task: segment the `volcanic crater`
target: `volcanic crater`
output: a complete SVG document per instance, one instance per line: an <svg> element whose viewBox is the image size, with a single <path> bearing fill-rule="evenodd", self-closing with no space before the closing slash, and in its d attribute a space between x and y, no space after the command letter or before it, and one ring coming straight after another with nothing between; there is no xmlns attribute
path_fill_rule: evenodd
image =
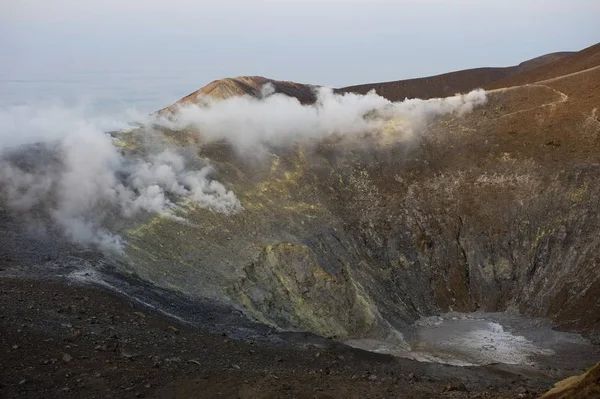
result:
<svg viewBox="0 0 600 399"><path fill-rule="evenodd" d="M173 217L155 214L128 220L109 215L109 227L125 239L124 253L110 254L82 248L57 235L33 234L24 220L8 208L0 208L3 279L41 277L102 287L209 334L222 334L262 347L294 348L337 347L333 341L359 349L432 364L460 367L460 372L429 369L423 374L463 376L475 393L485 390L485 381L501 371L511 376L527 374L538 390L551 381L592 366L600 357L600 265L600 216L597 211L600 204L600 118L599 45L578 53L555 54L530 68L512 69L481 80L462 79L459 89L467 91L487 84L486 102L463 114L442 115L407 133L403 120L390 118L379 131L351 136L322 137L241 149L228 140L203 141L202 132L190 126L182 130L149 124L126 132L111 132L127 156L139 156L152 147L143 144L148 136L160 136L160 144L178 150L193 147L192 161L201 164L207 159L214 168L214 177L236 196L242 208L235 212L219 212L180 201ZM260 98L275 93L288 96L309 107L316 100L314 87L252 76L217 81L157 113L168 120L189 104L216 93L220 100L242 95ZM403 96L404 84L395 84L379 93L394 100ZM464 377L479 365L483 375L477 382ZM442 87L446 77L437 86L423 80L421 89ZM351 87L337 93L362 91Z"/></svg>

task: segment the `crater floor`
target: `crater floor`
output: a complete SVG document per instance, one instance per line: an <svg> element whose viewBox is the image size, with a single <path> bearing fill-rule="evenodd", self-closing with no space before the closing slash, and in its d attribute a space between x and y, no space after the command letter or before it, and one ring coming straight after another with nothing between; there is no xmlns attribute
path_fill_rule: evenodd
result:
<svg viewBox="0 0 600 399"><path fill-rule="evenodd" d="M496 364L531 366L542 370L552 368L585 367L593 364L600 355L600 349L581 335L553 330L547 321L503 313L448 313L442 315L422 318L413 325L413 329L405 334L407 344L403 346L372 339L350 340L345 342L351 346L380 353L384 353L425 362L432 362L460 366L476 366Z"/></svg>
<svg viewBox="0 0 600 399"><path fill-rule="evenodd" d="M219 398L223 397L250 398L292 397L301 399L328 398L437 398L535 398L558 380L583 371L549 370L542 372L525 367L494 365L459 367L423 362L353 349L330 340L311 339L303 334L288 338L263 330L263 342L239 340L226 333L207 333L188 323L184 323L104 290L49 280L16 279L1 277L0 285L0 398ZM202 313L202 304L187 309L189 315L202 315L205 326L210 315ZM292 339L304 346L287 345ZM177 300L170 297L166 304Z"/></svg>

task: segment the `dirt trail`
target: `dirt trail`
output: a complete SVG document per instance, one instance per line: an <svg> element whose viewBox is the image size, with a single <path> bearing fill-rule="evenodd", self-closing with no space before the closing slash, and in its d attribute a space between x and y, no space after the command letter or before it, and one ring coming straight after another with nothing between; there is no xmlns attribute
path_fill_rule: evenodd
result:
<svg viewBox="0 0 600 399"><path fill-rule="evenodd" d="M560 100L551 102L533 107L517 111L500 116L499 119L500 119L542 108L549 107L567 102L570 96L546 84L549 83L556 82L568 78L588 73L600 69L600 65L595 67L585 70L556 77L539 81L534 83L524 85L510 86L510 87L487 90L486 93L501 93L531 87L542 87L551 90L560 96Z"/></svg>
<svg viewBox="0 0 600 399"><path fill-rule="evenodd" d="M516 86L508 88L491 90L488 92L493 93L497 93L506 92L511 90L515 90L528 87L542 87L551 90L560 96L560 100L555 101L529 108L513 112L503 115L498 118L499 119L505 118L511 116L528 112L538 109L547 107L551 107L559 104L564 103L569 99L568 95L549 86L542 84L531 84L527 85L521 86Z"/></svg>

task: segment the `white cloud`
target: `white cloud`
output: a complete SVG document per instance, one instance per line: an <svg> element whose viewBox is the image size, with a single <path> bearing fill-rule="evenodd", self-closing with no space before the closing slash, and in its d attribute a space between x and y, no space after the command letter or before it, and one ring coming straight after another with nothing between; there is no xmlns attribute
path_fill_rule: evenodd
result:
<svg viewBox="0 0 600 399"><path fill-rule="evenodd" d="M22 106L0 109L0 200L22 216L34 212L37 218L48 219L60 227L68 238L79 244L92 244L104 249L120 249L121 241L119 236L107 230L104 223L111 217L132 217L143 211L169 214L174 205L167 197L187 198L203 207L217 212L231 214L243 209L235 195L210 177L212 170L208 164L198 169L189 169L182 155L167 150L151 155L146 159L130 159L123 156L114 144L112 138L99 126L111 126L113 122L104 124L83 118L79 111L54 106L47 107Z"/></svg>
<svg viewBox="0 0 600 399"><path fill-rule="evenodd" d="M284 144L294 141L323 138L334 134L350 136L382 129L390 120L402 120L403 133L410 133L419 129L434 117L454 113L460 115L471 111L474 107L485 103L486 97L484 90L477 90L467 94L442 99L420 100L416 99L393 103L373 92L363 95L348 93L342 95L334 94L330 89L320 88L315 105L301 105L297 99L280 94L275 94L259 99L248 96L229 98L221 101L205 98L198 99L202 105L187 105L180 108L174 118L159 117L154 123L176 130L190 128L195 129L204 141L227 139L242 150L261 144Z"/></svg>

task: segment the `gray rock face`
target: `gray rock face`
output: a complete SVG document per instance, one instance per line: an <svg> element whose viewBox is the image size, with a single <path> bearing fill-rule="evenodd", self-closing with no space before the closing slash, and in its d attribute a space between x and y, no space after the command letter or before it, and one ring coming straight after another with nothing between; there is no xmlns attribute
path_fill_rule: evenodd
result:
<svg viewBox="0 0 600 399"><path fill-rule="evenodd" d="M285 329L299 329L344 339L362 337L390 337L420 317L447 311L515 311L526 315L551 318L561 328L598 334L600 279L597 256L600 244L598 208L600 167L588 156L558 154L562 149L542 144L524 154L518 141L508 139L494 112L507 112L496 104L509 101L498 94L487 108L461 119L446 119L429 126L418 138L385 144L372 137L357 143L325 143L269 149L270 155L257 160L238 155L224 143L202 147L200 155L212 159L219 172L218 178L236 193L245 210L238 215L224 216L197 209L185 212L189 226L158 218L128 234L129 264L140 276L165 287L236 304L257 320Z"/></svg>
<svg viewBox="0 0 600 399"><path fill-rule="evenodd" d="M250 310L255 317L284 328L297 328L309 331L319 331L324 335L345 337L351 334L371 334L378 323L382 322L373 305L367 302L362 291L349 276L347 271L343 269L337 274L328 273L319 265L314 254L309 247L290 243L281 243L271 246L267 246L256 261L244 269L246 276L230 290L230 295Z"/></svg>

